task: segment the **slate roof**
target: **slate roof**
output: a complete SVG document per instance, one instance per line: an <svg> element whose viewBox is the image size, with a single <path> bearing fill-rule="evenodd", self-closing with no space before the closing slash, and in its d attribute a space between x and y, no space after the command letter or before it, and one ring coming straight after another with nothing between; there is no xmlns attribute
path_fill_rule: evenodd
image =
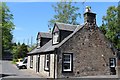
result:
<svg viewBox="0 0 120 80"><path fill-rule="evenodd" d="M50 40L50 41L40 48L37 48L37 47L27 54L34 54L39 53L46 52L46 49L51 46L52 46L52 40Z"/></svg>
<svg viewBox="0 0 120 80"><path fill-rule="evenodd" d="M34 48L34 49L27 53L28 54L34 54L39 52L39 48Z"/></svg>
<svg viewBox="0 0 120 80"><path fill-rule="evenodd" d="M71 37L75 35L75 33L84 27L84 24L83 26L79 25L74 31L73 33L72 33L68 36L62 41L58 44L56 45L52 45L52 40L51 40L43 46L42 47L38 49L36 48L27 54L34 54L39 53L40 54L41 53L53 51L56 49L54 48L58 48L71 38ZM113 50L113 51L117 52L114 50ZM85 22L85 24L86 24L86 23Z"/></svg>
<svg viewBox="0 0 120 80"><path fill-rule="evenodd" d="M46 38L52 38L52 33L39 32L38 33L37 39L41 37Z"/></svg>
<svg viewBox="0 0 120 80"><path fill-rule="evenodd" d="M76 29L77 25L74 25L62 23L56 22L55 24L57 25L60 30L73 31Z"/></svg>
<svg viewBox="0 0 120 80"><path fill-rule="evenodd" d="M73 33L72 33L63 40L63 41L56 45L52 45L52 40L51 40L42 47L39 49L36 48L32 51L27 54L32 54L45 52L54 51L56 47L57 48L58 48L68 40L79 30L84 26L79 25L77 26L76 27L76 28Z"/></svg>

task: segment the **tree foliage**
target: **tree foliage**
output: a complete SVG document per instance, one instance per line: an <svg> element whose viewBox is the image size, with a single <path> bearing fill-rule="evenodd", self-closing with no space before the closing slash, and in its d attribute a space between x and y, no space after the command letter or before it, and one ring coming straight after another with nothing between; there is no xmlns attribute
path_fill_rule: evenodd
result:
<svg viewBox="0 0 120 80"><path fill-rule="evenodd" d="M119 11L120 9L118 5L118 7L112 6L110 6L107 10L106 16L103 16L103 23L101 27L100 25L100 28L108 39L113 43L114 43L116 48L119 49L120 49L120 40L117 35L120 33L120 19L119 21L120 18L118 16L120 12Z"/></svg>
<svg viewBox="0 0 120 80"><path fill-rule="evenodd" d="M2 11L2 52L3 54L5 50L10 50L12 46L12 38L13 40L12 30L14 29L13 18L13 13L12 15L9 9L6 4L7 3L2 3L2 5L0 5L0 11Z"/></svg>
<svg viewBox="0 0 120 80"><path fill-rule="evenodd" d="M77 7L73 5L72 6L72 2L59 2L55 5L52 5L53 8L56 14L54 15L53 20L52 18L49 22L51 26L56 22L59 22L73 24L78 24L77 19L78 18L80 18L80 13L76 12L79 11L79 7Z"/></svg>
<svg viewBox="0 0 120 80"><path fill-rule="evenodd" d="M22 46L19 42L18 44L14 43L14 45L12 47L13 59L23 58L26 57L28 52L27 45L26 46L23 42Z"/></svg>
<svg viewBox="0 0 120 80"><path fill-rule="evenodd" d="M28 50L29 52L33 50L35 47L36 49L36 44L31 45L33 46L28 46Z"/></svg>

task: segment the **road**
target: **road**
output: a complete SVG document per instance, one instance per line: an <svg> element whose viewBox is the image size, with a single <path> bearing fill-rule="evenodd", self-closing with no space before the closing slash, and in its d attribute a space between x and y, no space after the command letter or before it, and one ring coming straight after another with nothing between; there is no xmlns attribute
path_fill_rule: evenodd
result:
<svg viewBox="0 0 120 80"><path fill-rule="evenodd" d="M31 78L31 80L33 80L32 78L37 78L35 79L34 80L39 80L39 78L45 78L37 74L33 71L27 69L23 69L19 70L15 65L14 63L13 65L11 61L7 61L3 60L1 61L0 59L0 71L1 73L0 74L2 74L2 78L8 79L9 80L9 78L27 78L30 79ZM112 75L108 76L96 76L90 77L92 76L83 77L79 77L83 79L82 80L85 78L92 78L90 79L95 78L113 78L111 79L116 78L119 76L113 76L115 75L111 76ZM26 80L28 79L24 79ZM115 80L117 79L113 79Z"/></svg>
<svg viewBox="0 0 120 80"><path fill-rule="evenodd" d="M4 78L41 78L40 75L38 75L34 72L30 70L25 69L21 69L19 70L15 65L14 63L13 65L11 61L7 61L3 60L4 61L0 61L0 66L1 66L2 65L2 70L1 72L2 72L2 76ZM1 67L0 68L1 71L1 69Z"/></svg>

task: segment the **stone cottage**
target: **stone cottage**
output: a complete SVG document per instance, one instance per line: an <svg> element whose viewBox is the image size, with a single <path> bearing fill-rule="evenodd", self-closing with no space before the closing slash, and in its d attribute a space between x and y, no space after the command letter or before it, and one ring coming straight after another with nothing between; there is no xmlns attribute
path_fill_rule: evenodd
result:
<svg viewBox="0 0 120 80"><path fill-rule="evenodd" d="M39 72L40 62L40 58L39 54L36 53L40 50L39 49L43 47L43 45L44 45L49 41L52 39L52 34L51 33L39 32L38 32L36 40L37 40L37 44L35 49L34 49L30 52L28 53L29 57L28 55L28 67L26 68L30 69L35 70L33 71ZM31 55L29 55L29 54L30 54Z"/></svg>
<svg viewBox="0 0 120 80"><path fill-rule="evenodd" d="M39 47L36 47L35 49L28 53L28 69L32 69L47 78L60 78L79 77L83 76L110 75L116 74L117 67L116 69L116 53L113 49L112 44L108 41L104 35L100 30L96 23L96 14L91 12L90 8L87 8L85 13L84 14L84 25L73 25L69 24L59 23L58 22L54 24L54 27L51 34L49 39L46 43ZM39 39L37 39L38 41L39 43ZM38 45L42 45L40 44L38 43Z"/></svg>

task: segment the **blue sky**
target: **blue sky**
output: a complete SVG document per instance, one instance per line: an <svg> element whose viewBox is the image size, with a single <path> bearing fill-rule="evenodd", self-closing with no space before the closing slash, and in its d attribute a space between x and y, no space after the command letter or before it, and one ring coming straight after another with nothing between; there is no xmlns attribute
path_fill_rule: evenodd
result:
<svg viewBox="0 0 120 80"><path fill-rule="evenodd" d="M36 37L38 32L48 32L48 21L52 18L55 13L52 7L52 5L54 5L57 3L55 2L7 2L7 6L9 7L11 12L14 16L14 20L13 21L15 25L16 28L15 29L13 32L14 38L13 40L16 42L21 42L21 43L25 42L27 44L29 39L29 44L32 44L30 43L31 41L31 36L32 38L33 43L36 43ZM78 19L78 22L82 24L84 20L83 17L83 11L85 8L85 6L91 6L92 11L96 13L97 15L96 17L98 26L101 25L102 21L102 16L106 14L106 10L107 10L109 6L116 6L119 4L116 2L88 2L84 3L84 4L83 6L81 2L78 3L74 5L80 8L79 12L81 13L81 19Z"/></svg>

